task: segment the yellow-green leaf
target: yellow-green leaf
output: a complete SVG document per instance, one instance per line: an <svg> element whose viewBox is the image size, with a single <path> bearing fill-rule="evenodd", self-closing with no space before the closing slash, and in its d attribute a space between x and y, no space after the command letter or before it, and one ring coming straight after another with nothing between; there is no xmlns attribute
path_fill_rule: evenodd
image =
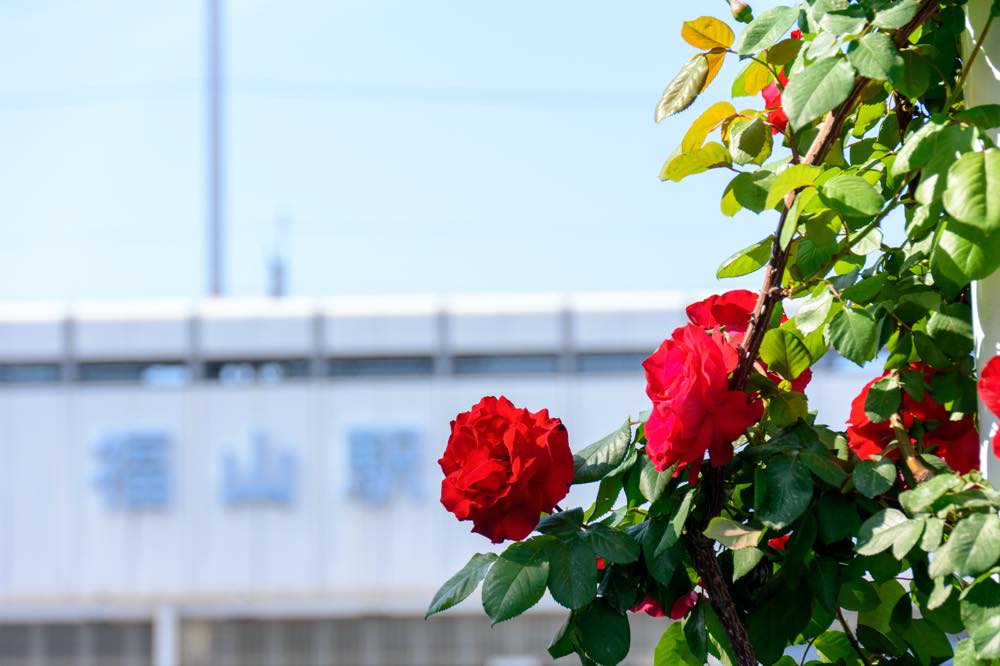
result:
<svg viewBox="0 0 1000 666"><path fill-rule="evenodd" d="M726 54L725 50L720 49L716 49L705 54L704 55L709 65L709 69L704 83L703 83L699 92L704 91L721 70Z"/></svg>
<svg viewBox="0 0 1000 666"><path fill-rule="evenodd" d="M772 208L782 201L789 192L814 183L820 174L822 169L811 165L800 164L789 167L777 175L769 190L765 204L765 208Z"/></svg>
<svg viewBox="0 0 1000 666"><path fill-rule="evenodd" d="M715 142L710 142L702 147L692 151L678 153L668 159L660 173L661 180L668 180L679 181L688 176L721 166L728 166L732 164L732 159L725 147Z"/></svg>
<svg viewBox="0 0 1000 666"><path fill-rule="evenodd" d="M736 277L751 273L755 271L767 263L771 252L772 238L768 237L752 245L737 252L724 261L717 271L717 278Z"/></svg>
<svg viewBox="0 0 1000 666"><path fill-rule="evenodd" d="M732 96L736 97L743 96L754 96L760 93L773 79L771 71L767 66L754 59L737 78L734 82L732 88Z"/></svg>
<svg viewBox="0 0 1000 666"><path fill-rule="evenodd" d="M714 17L703 16L691 21L684 22L682 27L681 36L688 43L697 48L707 49L720 48L729 48L733 43L735 36L729 26Z"/></svg>
<svg viewBox="0 0 1000 666"><path fill-rule="evenodd" d="M709 133L720 125L728 118L736 115L736 111L731 103L724 101L712 105L701 114L692 124L682 140L681 148L684 153L701 147Z"/></svg>
<svg viewBox="0 0 1000 666"><path fill-rule="evenodd" d="M698 54L682 67L680 71L665 89L656 107L655 114L655 121L658 122L689 107L697 97L706 81L711 66L705 54Z"/></svg>

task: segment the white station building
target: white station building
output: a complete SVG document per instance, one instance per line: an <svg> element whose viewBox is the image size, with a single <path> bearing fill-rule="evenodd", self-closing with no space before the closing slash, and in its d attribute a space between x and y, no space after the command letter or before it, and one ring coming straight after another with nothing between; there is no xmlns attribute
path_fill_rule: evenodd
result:
<svg viewBox="0 0 1000 666"><path fill-rule="evenodd" d="M488 394L502 394L533 411L545 407L567 424L573 448L581 448L647 407L640 363L685 318L683 307L701 295L673 293L607 293L564 296L538 295L178 302L10 304L0 310L0 610L0 666L326 666L335 665L533 666L551 662L544 649L567 613L547 599L531 616L490 628L476 599L426 622L423 613L436 588L474 553L492 547L439 505L440 457L453 416ZM812 406L826 423L842 425L851 398L868 375L850 366L823 363L811 388ZM651 664L653 648L666 623L643 616L634 618L632 664Z"/></svg>

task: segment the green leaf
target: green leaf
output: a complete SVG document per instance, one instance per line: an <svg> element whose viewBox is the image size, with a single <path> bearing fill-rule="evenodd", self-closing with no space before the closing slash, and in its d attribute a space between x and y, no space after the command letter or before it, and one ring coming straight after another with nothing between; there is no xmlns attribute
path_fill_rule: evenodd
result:
<svg viewBox="0 0 1000 666"><path fill-rule="evenodd" d="M641 552L639 543L629 535L600 523L588 525L583 536L590 544L596 554L608 561L620 564L627 564L638 560Z"/></svg>
<svg viewBox="0 0 1000 666"><path fill-rule="evenodd" d="M732 193L739 205L757 213L762 212L765 208L769 188L777 176L771 171L762 169L754 172L744 172L737 175L732 182Z"/></svg>
<svg viewBox="0 0 1000 666"><path fill-rule="evenodd" d="M1000 104L985 104L969 108L954 114L953 118L958 121L968 123L976 126L982 129L991 129L1000 126Z"/></svg>
<svg viewBox="0 0 1000 666"><path fill-rule="evenodd" d="M897 178L924 165L935 155L940 141L944 140L945 128L949 125L938 121L930 121L908 135L889 170L891 176Z"/></svg>
<svg viewBox="0 0 1000 666"><path fill-rule="evenodd" d="M880 511L864 522L858 535L856 550L859 554L868 556L877 554L893 546L897 539L908 534L910 529L906 526L911 522L901 511L892 508Z"/></svg>
<svg viewBox="0 0 1000 666"><path fill-rule="evenodd" d="M578 629L577 635L586 654L599 664L615 665L624 660L628 653L631 642L629 623L625 615L617 612L602 600L598 600L575 615L575 621Z"/></svg>
<svg viewBox="0 0 1000 666"><path fill-rule="evenodd" d="M1000 150L992 147L984 151L968 153L959 158L948 170L946 187L943 198L944 209L958 221L989 232L1000 230Z"/></svg>
<svg viewBox="0 0 1000 666"><path fill-rule="evenodd" d="M792 380L796 378L812 364L812 358L804 343L793 333L782 328L767 330L760 349L761 359L768 365L768 369L776 372L786 379Z"/></svg>
<svg viewBox="0 0 1000 666"><path fill-rule="evenodd" d="M796 313L794 318L796 326L803 334L807 335L821 328L826 322L833 304L833 297L829 290L825 289L817 295L814 295L804 302Z"/></svg>
<svg viewBox="0 0 1000 666"><path fill-rule="evenodd" d="M764 557L764 552L757 548L750 548L748 547L733 551L733 562L734 566L733 577L733 582L735 582L755 568Z"/></svg>
<svg viewBox="0 0 1000 666"><path fill-rule="evenodd" d="M684 635L682 624L677 621L669 625L656 645L653 662L654 666L677 666L681 665L692 666L701 666L705 662L696 657L690 648Z"/></svg>
<svg viewBox="0 0 1000 666"><path fill-rule="evenodd" d="M962 224L954 220L948 220L942 231L932 259L933 268L958 285L963 286L971 281L985 278L992 274L1000 265L1000 232L987 233L976 227Z"/></svg>
<svg viewBox="0 0 1000 666"><path fill-rule="evenodd" d="M898 76L892 80L893 87L904 96L913 99L919 98L926 92L930 84L931 61L914 52L906 51L901 54L904 64Z"/></svg>
<svg viewBox="0 0 1000 666"><path fill-rule="evenodd" d="M658 558L668 549L676 543L683 531L684 525L688 516L695 496L694 489L689 489L684 495L676 510L672 514L659 542L653 552L653 557Z"/></svg>
<svg viewBox="0 0 1000 666"><path fill-rule="evenodd" d="M926 511L939 498L951 490L961 485L961 480L954 474L941 474L921 483L917 487L900 493L899 498L900 505L911 515Z"/></svg>
<svg viewBox="0 0 1000 666"><path fill-rule="evenodd" d="M585 515L585 520L589 521L595 518L599 518L604 515L612 509L622 489L622 479L620 475L614 474L602 479L598 487L597 496L593 505L588 510Z"/></svg>
<svg viewBox="0 0 1000 666"><path fill-rule="evenodd" d="M547 551L549 562L548 587L553 598L558 603L570 609L579 609L590 603L595 598L598 579L598 572L595 552L588 543L578 538L568 541L554 540L548 544Z"/></svg>
<svg viewBox="0 0 1000 666"><path fill-rule="evenodd" d="M711 520L704 533L708 537L721 543L725 546L733 550L755 547L757 546L763 534L763 530L750 528L727 518L716 517Z"/></svg>
<svg viewBox="0 0 1000 666"><path fill-rule="evenodd" d="M1000 518L995 514L976 513L965 518L956 525L946 543L937 550L928 570L930 577L935 578L954 572L960 575L977 575L993 566L1000 557Z"/></svg>
<svg viewBox="0 0 1000 666"><path fill-rule="evenodd" d="M843 291L843 297L855 303L868 304L879 293L886 282L886 278L885 274L877 274L859 281L849 288Z"/></svg>
<svg viewBox="0 0 1000 666"><path fill-rule="evenodd" d="M847 217L862 217L878 215L885 201L870 183L859 176L848 174L842 174L832 178L819 186L819 198L829 207Z"/></svg>
<svg viewBox="0 0 1000 666"><path fill-rule="evenodd" d="M927 325L927 333L932 337L936 344L950 356L954 358L961 358L973 350L973 332L971 318L971 309L967 305L956 303L943 306L939 311L932 314Z"/></svg>
<svg viewBox="0 0 1000 666"><path fill-rule="evenodd" d="M730 127L728 144L733 160L736 164L761 164L770 156L773 142L771 129L759 118L735 120Z"/></svg>
<svg viewBox="0 0 1000 666"><path fill-rule="evenodd" d="M924 666L939 663L941 659L952 656L952 648L946 634L926 619L914 619L903 633L903 638L917 656Z"/></svg>
<svg viewBox="0 0 1000 666"><path fill-rule="evenodd" d="M642 456L639 480L639 489L643 496L651 503L660 498L672 479L672 473L670 469L663 472L657 471L653 463L646 456Z"/></svg>
<svg viewBox="0 0 1000 666"><path fill-rule="evenodd" d="M875 26L882 29L893 30L901 28L913 19L919 9L919 5L917 0L900 0L892 5L877 12L873 22Z"/></svg>
<svg viewBox="0 0 1000 666"><path fill-rule="evenodd" d="M820 168L811 165L800 164L790 166L776 176L770 186L764 207L770 209L782 202L788 193L805 186L814 184L822 172Z"/></svg>
<svg viewBox="0 0 1000 666"><path fill-rule="evenodd" d="M587 483L600 480L620 464L628 451L632 438L631 423L627 420L620 428L582 450L574 454L574 484Z"/></svg>
<svg viewBox="0 0 1000 666"><path fill-rule="evenodd" d="M902 390L897 376L891 375L875 382L870 388L864 404L865 415L872 421L877 423L887 420L898 411L902 400Z"/></svg>
<svg viewBox="0 0 1000 666"><path fill-rule="evenodd" d="M814 644L815 649L829 662L846 666L863 666L857 654L853 648L849 638L842 631L827 631L818 637Z"/></svg>
<svg viewBox="0 0 1000 666"><path fill-rule="evenodd" d="M582 508L575 508L567 511L560 511L547 516L541 519L536 527L536 531L546 534L550 534L560 536L567 536L575 534L581 529L584 518L584 514Z"/></svg>
<svg viewBox="0 0 1000 666"><path fill-rule="evenodd" d="M955 648L953 666L996 666L991 662L978 659L975 654L975 648L971 638L965 638L957 643Z"/></svg>
<svg viewBox="0 0 1000 666"><path fill-rule="evenodd" d="M554 659L558 659L562 657L567 656L575 651L574 640L574 617L571 613L567 619L554 636L547 649L550 655Z"/></svg>
<svg viewBox="0 0 1000 666"><path fill-rule="evenodd" d="M770 461L764 471L765 491L764 499L759 506L757 518L766 526L776 530L783 529L801 515L808 508L813 492L813 483L811 474L807 466L799 461L786 458Z"/></svg>
<svg viewBox="0 0 1000 666"><path fill-rule="evenodd" d="M990 577L975 584L963 594L961 603L962 623L969 629L969 637L979 659L1000 659L1000 584Z"/></svg>
<svg viewBox="0 0 1000 666"><path fill-rule="evenodd" d="M847 582L842 585L838 597L838 604L845 609L859 612L876 610L880 604L880 598L874 583L865 579L859 578Z"/></svg>
<svg viewBox="0 0 1000 666"><path fill-rule="evenodd" d="M818 521L820 538L827 545L853 536L861 524L854 503L842 495L835 493L827 493L822 497L818 507L819 511Z"/></svg>
<svg viewBox="0 0 1000 666"><path fill-rule="evenodd" d="M925 530L921 539L920 548L926 552L934 552L939 546L943 537L943 531L944 523L942 519L933 516L927 518Z"/></svg>
<svg viewBox="0 0 1000 666"><path fill-rule="evenodd" d="M1000 659L1000 583L990 578L986 578L968 589L963 595L960 605L962 622L968 628L977 659Z"/></svg>
<svg viewBox="0 0 1000 666"><path fill-rule="evenodd" d="M879 461L870 460L862 460L855 467L852 475L855 486L866 497L873 498L886 492L893 486L896 478L896 468L891 460L885 458Z"/></svg>
<svg viewBox="0 0 1000 666"><path fill-rule="evenodd" d="M726 259L718 269L716 274L719 279L742 276L754 272L766 264L770 256L772 240L768 237L750 246L739 251Z"/></svg>
<svg viewBox="0 0 1000 666"><path fill-rule="evenodd" d="M705 55L698 54L682 67L680 71L665 89L656 107L655 114L655 121L658 122L687 108L693 103L701 91L707 79L709 72L709 62Z"/></svg>
<svg viewBox="0 0 1000 666"><path fill-rule="evenodd" d="M549 568L545 545L551 540L549 536L512 544L499 556L485 577L482 594L484 609L494 624L513 618L536 604L544 594L548 577Z"/></svg>
<svg viewBox="0 0 1000 666"><path fill-rule="evenodd" d="M683 623L683 631L688 647L700 663L704 663L707 659L708 649L708 641L705 609L708 602L703 598L699 598L698 602Z"/></svg>
<svg viewBox="0 0 1000 666"><path fill-rule="evenodd" d="M851 63L861 75L871 79L883 81L895 78L903 66L903 60L890 37L882 32L871 32L860 39L857 43L857 47L848 53L848 57Z"/></svg>
<svg viewBox="0 0 1000 666"><path fill-rule="evenodd" d="M831 343L840 354L860 366L875 357L877 350L877 325L873 316L863 309L854 308L842 310L835 315L829 326L829 335Z"/></svg>
<svg viewBox="0 0 1000 666"><path fill-rule="evenodd" d="M665 532L674 530L672 526L666 521L650 521L642 537L641 542L644 560L649 574L657 581L663 585L669 585L677 567L681 563L682 549L681 544L676 542L670 547L665 550L660 549L660 545L663 541Z"/></svg>
<svg viewBox="0 0 1000 666"><path fill-rule="evenodd" d="M832 56L818 60L806 66L804 70L791 78L782 95L784 109L793 128L797 130L802 128L839 105L849 96L854 83L854 70L849 62L838 56Z"/></svg>
<svg viewBox="0 0 1000 666"><path fill-rule="evenodd" d="M728 151L723 145L716 142L709 142L700 148L688 152L676 153L667 160L662 169L660 175L661 180L671 180L678 182L691 175L704 172L709 169L724 166L732 165L732 159Z"/></svg>
<svg viewBox="0 0 1000 666"><path fill-rule="evenodd" d="M839 487L847 480L847 474L840 466L830 451L820 443L815 442L800 453L800 458L815 475L827 483L835 487Z"/></svg>
<svg viewBox="0 0 1000 666"><path fill-rule="evenodd" d="M425 615L425 619L435 614L453 607L468 597L476 588L483 579L490 567L497 558L494 553L476 553L460 571L446 581L436 593L432 599Z"/></svg>
<svg viewBox="0 0 1000 666"><path fill-rule="evenodd" d="M762 13L750 23L737 40L735 49L739 55L751 55L771 46L785 35L798 18L799 11L796 7L778 6L767 10Z"/></svg>

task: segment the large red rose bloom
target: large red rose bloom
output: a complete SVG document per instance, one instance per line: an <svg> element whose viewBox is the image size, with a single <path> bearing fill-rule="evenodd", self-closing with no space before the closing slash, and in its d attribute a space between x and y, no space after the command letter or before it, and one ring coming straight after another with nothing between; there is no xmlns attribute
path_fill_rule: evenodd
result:
<svg viewBox="0 0 1000 666"><path fill-rule="evenodd" d="M713 465L724 465L732 456L732 442L762 417L763 407L759 401L750 401L744 392L729 390L729 374L736 368L739 358L735 347L718 328L707 332L697 325L691 324L677 329L643 364L647 380L647 394L653 402L653 408L645 427L647 441L646 452L657 469L663 471L675 464L698 465L709 451Z"/></svg>
<svg viewBox="0 0 1000 666"><path fill-rule="evenodd" d="M549 512L567 494L574 475L573 460L566 429L558 418L550 418L545 409L535 413L514 406L507 398L485 397L469 411L461 413L451 423L451 434L445 451L439 463L445 475L442 485L441 503L461 520L472 520L474 531L498 543L506 539L519 540L532 533L542 512Z"/></svg>
<svg viewBox="0 0 1000 666"><path fill-rule="evenodd" d="M980 375L978 386L978 391L980 398L986 407L996 415L1000 417L1000 356L994 356L984 367ZM1000 457L1000 429L992 438L992 447L994 455Z"/></svg>
<svg viewBox="0 0 1000 666"><path fill-rule="evenodd" d="M933 400L928 390L922 400L917 401L904 391L900 411L903 426L909 430L918 422L924 427L923 449L942 458L955 470L963 473L979 467L979 438L971 415L953 421L949 412ZM868 382L852 403L847 432L848 444L862 460L879 454L895 440L890 421L872 422L865 413L865 403L870 389L876 382L889 375L888 371ZM934 371L923 363L914 363L910 368L922 372L926 381L930 378ZM894 450L890 455L895 458L899 452ZM915 438L913 444L918 444Z"/></svg>
<svg viewBox="0 0 1000 666"><path fill-rule="evenodd" d="M733 290L720 295L714 295L688 306L686 312L691 322L707 329L723 327L727 338L735 345L740 345L749 326L751 316L756 306L758 295L754 292L747 290ZM804 392L812 377L811 369L807 369L791 382L792 391ZM767 373L772 380L779 384L781 379L776 373ZM782 322L787 321L787 317L782 316ZM766 364L760 363L766 370Z"/></svg>

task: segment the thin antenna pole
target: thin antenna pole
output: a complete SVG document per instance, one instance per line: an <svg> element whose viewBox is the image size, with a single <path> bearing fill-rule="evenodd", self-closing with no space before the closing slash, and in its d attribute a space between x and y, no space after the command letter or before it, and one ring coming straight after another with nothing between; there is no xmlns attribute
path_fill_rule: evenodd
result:
<svg viewBox="0 0 1000 666"><path fill-rule="evenodd" d="M207 218L207 251L208 293L212 296L221 296L223 292L223 262L224 258L223 237L224 214L223 207L224 185L223 143L222 46L222 0L206 0L206 118L207 134L206 138Z"/></svg>

